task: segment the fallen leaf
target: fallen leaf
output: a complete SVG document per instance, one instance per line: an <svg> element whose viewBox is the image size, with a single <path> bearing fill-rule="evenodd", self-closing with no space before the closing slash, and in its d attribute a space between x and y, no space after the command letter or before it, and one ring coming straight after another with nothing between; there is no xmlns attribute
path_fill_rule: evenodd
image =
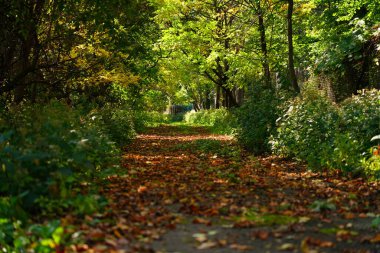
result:
<svg viewBox="0 0 380 253"><path fill-rule="evenodd" d="M376 235L371 239L370 240L371 243L379 243L380 241L380 233Z"/></svg>
<svg viewBox="0 0 380 253"><path fill-rule="evenodd" d="M302 253L310 253L310 249L308 243L308 238L305 238L305 239L301 241L301 243L300 248Z"/></svg>
<svg viewBox="0 0 380 253"><path fill-rule="evenodd" d="M201 243L206 242L208 240L206 235L203 233L196 233L191 236L194 238L195 238L195 240Z"/></svg>
<svg viewBox="0 0 380 253"><path fill-rule="evenodd" d="M241 251L244 251L252 249L252 247L247 245L233 244L232 245L231 243L230 248L233 249Z"/></svg>
<svg viewBox="0 0 380 253"><path fill-rule="evenodd" d="M277 248L278 250L285 251L290 251L296 249L296 246L294 244L290 243L285 243L283 244Z"/></svg>
<svg viewBox="0 0 380 253"><path fill-rule="evenodd" d="M255 226L255 222L251 221L243 220L244 221L239 221L235 223L234 223L233 227L236 228L248 228L253 227Z"/></svg>
<svg viewBox="0 0 380 253"><path fill-rule="evenodd" d="M197 219L196 217L193 221L193 224L203 224L209 226L213 225L211 224L213 223L209 220L202 218L197 217Z"/></svg>
<svg viewBox="0 0 380 253"><path fill-rule="evenodd" d="M298 220L299 223L305 223L311 220L311 218L309 217L299 217Z"/></svg>
<svg viewBox="0 0 380 253"><path fill-rule="evenodd" d="M200 244L197 248L199 250L214 248L215 247L219 245L215 242L208 241L210 242L204 242Z"/></svg>
<svg viewBox="0 0 380 253"><path fill-rule="evenodd" d="M219 239L221 240L217 240L218 244L221 246L226 246L227 244L227 240L223 239Z"/></svg>
<svg viewBox="0 0 380 253"><path fill-rule="evenodd" d="M117 247L118 245L117 241L116 240L111 238L107 238L106 240L105 238L105 242L108 246L109 245L113 247Z"/></svg>
<svg viewBox="0 0 380 253"><path fill-rule="evenodd" d="M92 230L87 236L87 238L88 238L92 240L99 240L104 239L105 235L105 234L102 230L98 229L94 229L96 230Z"/></svg>
<svg viewBox="0 0 380 253"><path fill-rule="evenodd" d="M75 247L76 252L87 252L89 250L89 246L86 244L80 244L76 246Z"/></svg>
<svg viewBox="0 0 380 253"><path fill-rule="evenodd" d="M309 237L304 240L308 245L320 247L327 248L333 247L334 245L334 243L330 241L325 241L320 239Z"/></svg>
<svg viewBox="0 0 380 253"><path fill-rule="evenodd" d="M341 239L348 239L353 236L356 236L358 233L355 231L351 231L342 229L337 231L336 236Z"/></svg>
<svg viewBox="0 0 380 253"><path fill-rule="evenodd" d="M267 231L256 231L252 233L252 236L255 238L262 240L267 240L269 236L270 233Z"/></svg>
<svg viewBox="0 0 380 253"><path fill-rule="evenodd" d="M139 192L137 193L142 193L146 191L147 191L148 188L145 186L139 186L137 191Z"/></svg>
<svg viewBox="0 0 380 253"><path fill-rule="evenodd" d="M345 219L354 219L355 218L355 214L353 213L345 213L344 216Z"/></svg>

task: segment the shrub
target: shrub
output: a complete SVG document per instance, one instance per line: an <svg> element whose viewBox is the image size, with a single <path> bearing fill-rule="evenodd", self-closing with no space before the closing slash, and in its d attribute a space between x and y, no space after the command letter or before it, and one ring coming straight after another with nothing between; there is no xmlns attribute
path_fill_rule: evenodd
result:
<svg viewBox="0 0 380 253"><path fill-rule="evenodd" d="M186 123L193 124L201 125L210 126L214 132L224 134L234 134L237 124L236 117L228 110L224 108L219 109L201 110L197 112L189 112L185 114L184 119Z"/></svg>
<svg viewBox="0 0 380 253"><path fill-rule="evenodd" d="M380 91L376 90L362 91L357 95L342 102L340 107L334 105L324 96L317 91L307 90L302 98L297 98L289 102L287 112L278 121L277 133L271 142L273 151L278 154L295 157L305 161L309 164L311 168L319 168L324 167L334 169L339 169L345 172L363 172L363 167L370 174L374 172L378 162L377 157L370 158L371 137L378 133L380 121L380 113L378 108L380 99Z"/></svg>
<svg viewBox="0 0 380 253"><path fill-rule="evenodd" d="M371 157L362 159L361 161L361 165L362 165L365 171L365 173L368 177L372 179L379 180L380 178L380 157L379 152L380 146L376 147L371 148L371 150L374 154ZM375 154L375 150L376 152L378 154Z"/></svg>
<svg viewBox="0 0 380 253"><path fill-rule="evenodd" d="M341 107L341 123L339 131L335 134L334 151L331 155L331 168L335 168L342 169L347 172L355 171L359 171L363 169L362 159L366 160L370 157L371 137L376 135L378 133L380 125L380 110L379 112L380 91L376 90L364 90L359 92L359 94L351 97L342 102ZM363 167L368 167L368 165Z"/></svg>
<svg viewBox="0 0 380 253"><path fill-rule="evenodd" d="M113 108L109 105L98 111L94 111L90 114L94 117L100 117L102 121L101 124L105 131L113 142L117 143L119 146L123 146L129 143L136 135L134 124L133 116L130 110L122 108Z"/></svg>
<svg viewBox="0 0 380 253"><path fill-rule="evenodd" d="M278 154L288 156L293 156L299 159L306 161L311 168L319 168L328 164L330 160L330 156L333 151L334 139L335 135L338 131L339 123L340 118L338 108L331 103L327 98L317 91L310 90L305 92L302 98L296 98L289 102L287 111L282 117L278 119L278 123L277 134L271 141L273 151Z"/></svg>
<svg viewBox="0 0 380 253"><path fill-rule="evenodd" d="M168 123L170 122L169 117L169 115L154 111L149 112L143 111L137 111L133 112L133 122L136 132L140 133L140 132L144 131L145 128L148 127L156 126L160 124Z"/></svg>
<svg viewBox="0 0 380 253"><path fill-rule="evenodd" d="M238 119L239 127L237 135L239 142L249 150L256 154L261 154L270 151L269 139L268 139L274 130L277 117L279 112L278 107L279 103L279 99L272 90L266 89L256 85L251 92L248 99L236 113Z"/></svg>
<svg viewBox="0 0 380 253"><path fill-rule="evenodd" d="M7 126L3 126L3 131L0 135L0 181L0 195L5 196L16 197L22 208L29 211L36 211L41 207L36 204L41 196L52 198L66 198L73 194L72 189L75 185L93 178L103 169L118 164L118 149L99 125L99 118L93 115L81 116L80 112L58 102L53 102L46 106L34 105L19 106L10 112Z"/></svg>
<svg viewBox="0 0 380 253"><path fill-rule="evenodd" d="M360 150L363 152L367 152L371 146L371 138L377 134L379 134L380 124L380 91L375 89L371 90L367 90L360 91L358 95L352 97L346 100L342 104L342 109L343 125L341 131L346 132L350 132L352 136L359 144Z"/></svg>
<svg viewBox="0 0 380 253"><path fill-rule="evenodd" d="M77 239L73 238L71 229L64 228L59 220L54 220L44 224L34 224L25 229L20 221L12 221L5 219L0 219L0 251L3 252L62 252L64 247L74 243Z"/></svg>

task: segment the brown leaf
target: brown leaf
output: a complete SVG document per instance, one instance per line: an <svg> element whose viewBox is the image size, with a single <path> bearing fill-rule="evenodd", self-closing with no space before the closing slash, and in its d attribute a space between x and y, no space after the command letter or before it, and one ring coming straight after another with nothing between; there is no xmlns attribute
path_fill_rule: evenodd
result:
<svg viewBox="0 0 380 253"><path fill-rule="evenodd" d="M88 239L95 240L99 240L104 239L105 235L105 234L102 230L98 229L94 229L96 230L92 230L87 236Z"/></svg>
<svg viewBox="0 0 380 253"><path fill-rule="evenodd" d="M118 238L122 238L124 236L119 232L120 231L116 229L113 231L115 236Z"/></svg>
<svg viewBox="0 0 380 253"><path fill-rule="evenodd" d="M80 245L76 245L75 248L76 252L87 252L89 250L89 246L86 244L78 244Z"/></svg>
<svg viewBox="0 0 380 253"><path fill-rule="evenodd" d="M215 242L209 241L207 242L202 243L196 248L199 250L214 248L215 247L219 245Z"/></svg>
<svg viewBox="0 0 380 253"><path fill-rule="evenodd" d="M372 243L380 243L380 233L376 235L369 241Z"/></svg>
<svg viewBox="0 0 380 253"><path fill-rule="evenodd" d="M113 247L117 247L118 245L118 244L117 240L111 238L107 238L106 240L105 238L105 242L108 246L109 245Z"/></svg>
<svg viewBox="0 0 380 253"><path fill-rule="evenodd" d="M239 221L235 223L234 223L233 227L236 228L247 228L254 227L255 223L256 222L244 220L243 221Z"/></svg>
<svg viewBox="0 0 380 253"><path fill-rule="evenodd" d="M355 218L355 214L353 213L345 213L344 216L345 219L354 219Z"/></svg>
<svg viewBox="0 0 380 253"><path fill-rule="evenodd" d="M148 188L145 186L141 185L142 186L139 186L137 191L139 192L137 193L142 193L146 192Z"/></svg>
<svg viewBox="0 0 380 253"><path fill-rule="evenodd" d="M213 223L209 220L197 217L197 219L196 217L193 221L193 224L203 224L209 226L213 225L211 224Z"/></svg>
<svg viewBox="0 0 380 253"><path fill-rule="evenodd" d="M227 244L227 240L223 239L220 239L218 240L217 241L220 246L226 246Z"/></svg>
<svg viewBox="0 0 380 253"><path fill-rule="evenodd" d="M290 243L285 243L283 244L277 248L278 250L285 251L290 251L296 249L296 246L294 244Z"/></svg>
<svg viewBox="0 0 380 253"><path fill-rule="evenodd" d="M231 243L230 248L233 249L241 251L244 251L252 249L252 247L247 245L233 244L232 245Z"/></svg>
<svg viewBox="0 0 380 253"><path fill-rule="evenodd" d="M267 240L269 236L270 233L268 231L264 231L260 230L262 231L256 231L252 233L252 236L255 238L262 240Z"/></svg>
<svg viewBox="0 0 380 253"><path fill-rule="evenodd" d="M320 247L327 248L333 247L334 245L334 243L330 241L325 241L320 239L309 237L304 240L308 245Z"/></svg>

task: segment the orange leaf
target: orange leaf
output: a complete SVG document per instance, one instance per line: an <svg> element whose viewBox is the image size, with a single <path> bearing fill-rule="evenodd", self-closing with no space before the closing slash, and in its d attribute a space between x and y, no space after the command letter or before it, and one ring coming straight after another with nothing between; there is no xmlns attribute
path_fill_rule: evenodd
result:
<svg viewBox="0 0 380 253"><path fill-rule="evenodd" d="M380 233L378 234L371 239L370 242L373 243L380 243Z"/></svg>

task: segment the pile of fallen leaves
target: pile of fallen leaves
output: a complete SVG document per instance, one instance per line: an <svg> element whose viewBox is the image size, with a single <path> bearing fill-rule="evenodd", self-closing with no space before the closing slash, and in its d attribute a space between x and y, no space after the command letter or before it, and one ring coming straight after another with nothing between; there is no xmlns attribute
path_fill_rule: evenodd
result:
<svg viewBox="0 0 380 253"><path fill-rule="evenodd" d="M101 187L101 194L107 197L109 204L104 212L84 217L84 219L68 216L63 219L65 224L76 224L77 233L83 238L82 242L69 247L67 251L78 252L165 252L184 251L218 252L219 248L228 252L258 250L258 252L280 252L284 251L309 253L314 252L380 252L380 239L379 222L377 217L380 213L380 183L370 183L361 178L351 179L327 172L318 173L309 171L305 167L294 162L274 157L253 157L241 150L231 137L220 135L210 135L205 128L187 128L171 126L161 126L141 135L127 148L123 158L123 167L125 171L119 175L110 176Z"/></svg>

